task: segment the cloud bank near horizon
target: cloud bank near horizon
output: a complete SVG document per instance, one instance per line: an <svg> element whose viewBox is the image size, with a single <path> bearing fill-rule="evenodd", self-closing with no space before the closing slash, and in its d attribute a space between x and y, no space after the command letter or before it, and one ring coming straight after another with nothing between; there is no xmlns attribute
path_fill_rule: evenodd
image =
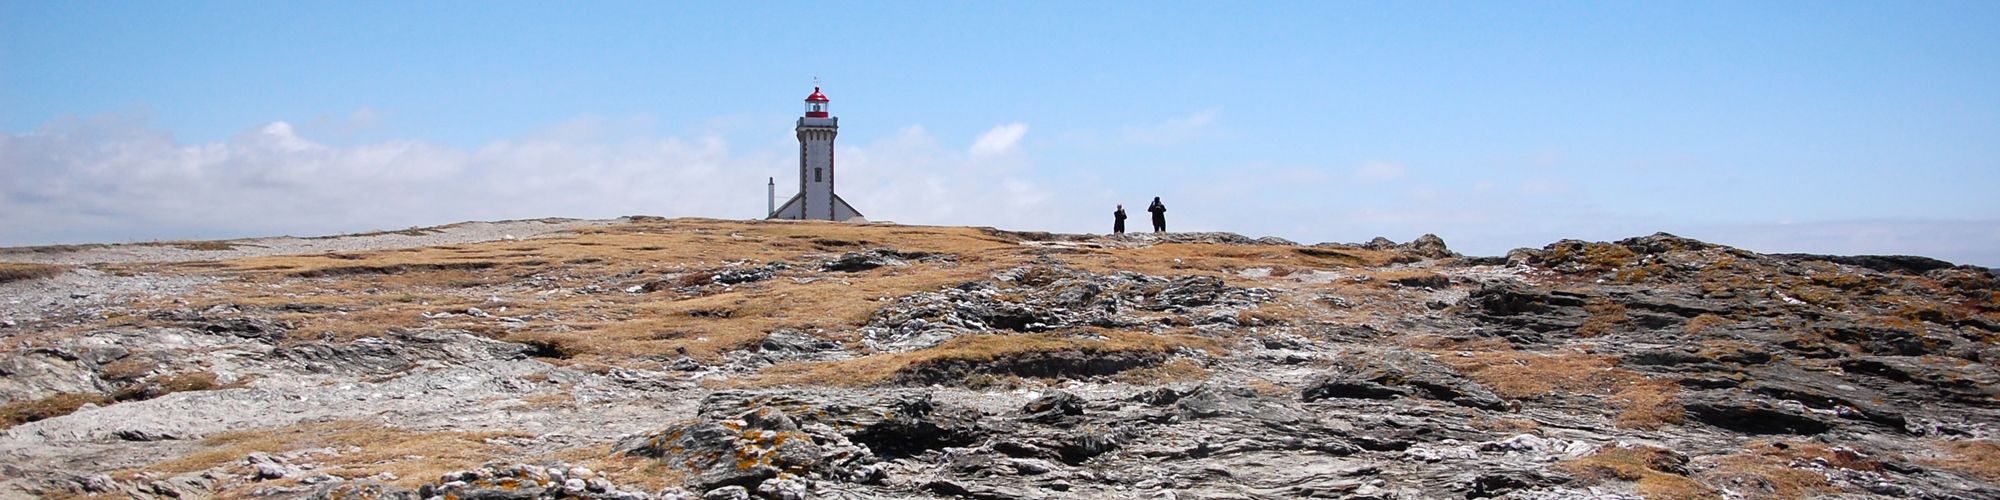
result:
<svg viewBox="0 0 2000 500"><path fill-rule="evenodd" d="M0 135L0 168L9 181L0 186L0 246L354 232L464 221L551 217L609 218L628 214L756 219L763 214L766 177L786 178L790 147L739 150L720 138L622 138L591 123L560 124L545 132L466 149L403 139L335 147L304 136L289 122L270 122L218 143L184 144L139 120L110 115L51 125L32 133ZM1018 146L1029 126L1014 122L995 127L966 148L947 147L921 127L908 127L884 140L841 149L842 194L873 219L935 224L969 224L1033 228L1068 211L1047 184L1033 180L1033 168Z"/></svg>
<svg viewBox="0 0 2000 500"><path fill-rule="evenodd" d="M722 138L632 138L585 123L560 124L549 131L467 148L404 139L336 146L304 136L290 122L270 122L218 143L185 144L140 120L109 115L51 124L33 132L0 136L0 246L326 234L403 228L471 220L638 215L756 218L763 213L765 177L785 178L791 147L734 147ZM1027 122L998 124L965 146L947 145L918 125L869 143L841 147L842 194L873 220L1068 232L1105 232L1112 203L1138 204L1154 195L1166 195L1174 230L1219 230L1313 241L1360 241L1379 234L1399 240L1436 232L1462 253L1495 255L1517 246L1540 246L1560 238L1613 239L1661 230L1764 252L1926 255L1956 262L2000 266L2000 220L1860 220L1783 224L1692 225L1648 218L1616 217L1593 204L1583 190L1560 179L1527 179L1505 184L1484 179L1457 188L1424 183L1419 169L1387 160L1339 167L1240 167L1181 173L1156 193L1131 192L1087 169L1050 168L1036 163ZM1214 110L1155 126L1178 138L1215 120ZM1325 185L1370 185L1370 194L1328 202Z"/></svg>

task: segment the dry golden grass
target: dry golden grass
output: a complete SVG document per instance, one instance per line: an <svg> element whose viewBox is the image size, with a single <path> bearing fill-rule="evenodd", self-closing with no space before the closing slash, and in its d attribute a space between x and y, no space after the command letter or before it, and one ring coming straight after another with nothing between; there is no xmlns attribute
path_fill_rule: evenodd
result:
<svg viewBox="0 0 2000 500"><path fill-rule="evenodd" d="M46 278L60 275L68 269L64 266L45 264L8 262L0 262L0 283L4 283Z"/></svg>
<svg viewBox="0 0 2000 500"><path fill-rule="evenodd" d="M1246 383L1246 387L1252 391L1265 397L1284 398L1288 399L1297 397L1297 392L1290 388L1266 379L1258 378L1252 378Z"/></svg>
<svg viewBox="0 0 2000 500"><path fill-rule="evenodd" d="M1198 362L1188 358L1174 358L1158 365L1125 371L1117 375L1118 380L1134 384L1163 384L1204 380L1208 378L1210 372Z"/></svg>
<svg viewBox="0 0 2000 500"><path fill-rule="evenodd" d="M2000 442L1989 440L1966 440L1939 443L1939 447L1950 454L1951 458L1926 460L1932 465L1965 473L1992 482L2000 483Z"/></svg>
<svg viewBox="0 0 2000 500"><path fill-rule="evenodd" d="M536 410L550 410L576 407L576 399L571 393L563 392L559 393L536 394L521 398L521 403L509 407L508 409L517 411Z"/></svg>
<svg viewBox="0 0 2000 500"><path fill-rule="evenodd" d="M105 395L84 393L57 393L52 395L35 399L10 402L0 406L0 429L10 428L16 425L67 415L74 412L86 404L108 404L112 400Z"/></svg>
<svg viewBox="0 0 2000 500"><path fill-rule="evenodd" d="M1244 245L1193 243L1173 243L1109 252L1097 252L1072 257L1079 268L1095 272L1131 271L1156 275L1206 274L1232 279L1235 271L1261 267L1278 268L1299 269L1319 268L1326 269L1385 265L1396 257L1396 253L1350 248L1339 249L1269 245Z"/></svg>
<svg viewBox="0 0 2000 500"><path fill-rule="evenodd" d="M219 241L175 241L159 243L156 245L170 246L185 250L200 251L217 251L232 250L238 246L229 242Z"/></svg>
<svg viewBox="0 0 2000 500"><path fill-rule="evenodd" d="M1236 316L1237 324L1244 326L1268 326L1285 324L1299 317L1295 314L1290 314L1278 311L1285 308L1280 307L1269 310L1261 307L1252 309L1239 310Z"/></svg>
<svg viewBox="0 0 2000 500"><path fill-rule="evenodd" d="M1252 309L1260 318L1284 324L1306 324L1334 320L1339 310L1332 305L1334 296L1344 300L1357 300L1348 294L1304 287L1300 290L1276 295L1275 300ZM1372 293L1383 294L1394 293L1382 290L1368 290Z"/></svg>
<svg viewBox="0 0 2000 500"><path fill-rule="evenodd" d="M1613 420L1620 427L1650 429L1669 423L1677 423L1683 420L1684 412L1675 395L1677 387L1666 381L1653 379L1638 373L1616 368L1617 358L1572 352L1542 354L1505 350L1472 352L1470 357L1440 356L1440 360L1467 377L1487 386L1503 397L1530 400L1568 396L1590 396L1607 398L1618 411Z"/></svg>
<svg viewBox="0 0 2000 500"><path fill-rule="evenodd" d="M1658 263L1646 264L1646 265L1626 267L1618 270L1613 277L1613 281L1631 284L1643 283L1653 278L1665 276L1668 269L1663 265Z"/></svg>
<svg viewBox="0 0 2000 500"><path fill-rule="evenodd" d="M1741 452L1715 457L1704 457L1698 461L1704 464L1698 476L1709 483L1728 485L1751 498L1800 498L1838 492L1820 471L1792 467L1797 462L1822 462L1828 466L1861 471L1881 471L1881 463L1848 450L1808 441L1772 440L1747 443Z"/></svg>
<svg viewBox="0 0 2000 500"><path fill-rule="evenodd" d="M0 429L35 421L67 415L81 409L85 404L107 405L119 402L151 399L177 392L212 390L225 387L219 384L215 375L207 372L188 372L182 373L161 375L145 381L130 383L110 394L86 393L57 393L40 398L10 402L0 406Z"/></svg>
<svg viewBox="0 0 2000 500"><path fill-rule="evenodd" d="M1039 252L1017 244L1029 235L971 228L679 219L656 220L581 229L574 236L380 251L263 257L218 262L138 265L127 271L223 274L236 278L181 306L200 309L223 304L262 311L268 318L293 324L297 339L331 338L337 341L381 335L395 328L450 328L540 346L558 362L577 366L652 365L660 358L683 355L714 362L722 352L753 344L777 329L790 329L845 342L890 298L986 278L996 271L1029 263ZM1167 244L1139 248L1062 254L1072 266L1093 272L1133 271L1164 275L1205 274L1241 282L1235 271L1259 266L1291 270L1385 264L1398 257L1391 252L1271 245ZM789 262L804 268L838 253L877 247L951 255L954 264L917 263L856 273L782 272L777 279L728 287L709 285L707 277L731 262ZM926 354L878 355L851 362L880 376L932 356L948 359L986 355L990 347L970 339ZM1160 340L1120 337L1094 345L1046 336L1009 336L1011 349L1137 349ZM1288 303L1245 313L1238 318L1253 325L1327 319L1324 306ZM461 312L473 306L495 315L529 318L517 326L465 315L429 319L424 313ZM1172 364L1144 372L1169 379L1206 376L1195 366ZM651 293L626 294L621 289L664 282ZM113 320L134 323L153 321L139 316ZM1362 321L1368 311L1340 311ZM515 287L532 276L537 288ZM593 284L604 293L576 293ZM1386 298L1368 296L1366 301L1390 303ZM1189 343L1168 335L1169 344ZM809 274L818 281L790 279Z"/></svg>
<svg viewBox="0 0 2000 500"><path fill-rule="evenodd" d="M676 219L587 228L567 237L354 253L263 257L211 263L170 264L135 270L226 274L239 278L186 307L203 308L219 304L271 309L271 319L293 323L305 339L327 335L338 340L380 335L393 328L455 328L510 341L535 343L576 363L621 364L684 354L706 361L719 360L720 353L758 342L775 329L789 328L843 341L890 298L986 278L996 271L1028 263L1037 254L1016 244L1024 235L971 228ZM1240 282L1234 271L1253 267L1324 268L1388 262L1393 254L1357 249L1325 249L1267 245L1167 244L1141 248L1062 255L1073 267L1098 272L1126 270L1165 275L1206 274ZM856 273L784 272L776 279L727 287L702 284L726 263L782 261L805 267L838 253L878 247L952 255L956 264L917 263ZM424 312L460 312L471 306L496 315L536 317L514 327L472 316L426 319ZM1317 310L1267 310L1248 313L1242 319L1261 325L1315 317ZM669 285L656 292L628 295L617 290L659 281ZM538 277L542 290L507 288L530 276ZM607 293L571 293L587 285L600 285ZM808 274L821 279L800 283L789 278ZM696 294L677 293L681 286L699 286Z"/></svg>
<svg viewBox="0 0 2000 500"><path fill-rule="evenodd" d="M1685 418L1685 410L1676 396L1678 387L1669 381L1638 377L1618 388L1611 396L1614 404L1621 411L1613 418L1617 427L1646 430L1656 429L1665 424L1682 422Z"/></svg>
<svg viewBox="0 0 2000 500"><path fill-rule="evenodd" d="M1712 314L1703 313L1693 318L1683 325L1683 332L1689 334L1697 334L1702 333L1712 328L1728 326L1737 322L1725 317Z"/></svg>
<svg viewBox="0 0 2000 500"><path fill-rule="evenodd" d="M1873 283L1863 275L1833 271L1810 274L1807 278L1814 284L1853 291L1872 287Z"/></svg>
<svg viewBox="0 0 2000 500"><path fill-rule="evenodd" d="M657 459L621 455L613 452L609 443L599 443L560 450L537 457L537 461L559 461L587 467L603 475L622 488L655 491L672 487L681 487L687 472L681 468L671 466Z"/></svg>
<svg viewBox="0 0 2000 500"><path fill-rule="evenodd" d="M319 472L346 477L365 477L389 471L399 478L393 483L407 487L416 487L447 472L475 467L512 449L508 446L490 442L497 437L533 437L531 433L507 432L420 432L355 421L334 421L302 424L282 428L225 432L201 440L202 450L132 471L177 474L203 470L219 466L243 467L242 459L253 452L275 453L314 448L330 448L340 451L334 455L315 455L310 460L317 465Z"/></svg>
<svg viewBox="0 0 2000 500"><path fill-rule="evenodd" d="M1472 357L1442 356L1439 359L1461 373L1485 385L1504 397L1519 399L1532 399L1561 394L1566 390L1583 392L1602 387L1604 374L1615 370L1616 358L1575 353L1539 354L1507 350L1500 351L1474 352Z"/></svg>
<svg viewBox="0 0 2000 500"><path fill-rule="evenodd" d="M131 385L113 393L112 398L119 401L130 401L156 398L168 394L180 392L214 390L222 387L216 375L206 372L188 372L158 376L145 383Z"/></svg>
<svg viewBox="0 0 2000 500"><path fill-rule="evenodd" d="M107 381L122 382L134 381L150 375L158 368L158 364L152 360L141 356L130 356L105 365L99 370L99 376Z"/></svg>
<svg viewBox="0 0 2000 500"><path fill-rule="evenodd" d="M107 248L112 245L106 244L92 243L94 244L77 244L30 246L6 248L6 253L40 254L65 253L93 249Z"/></svg>
<svg viewBox="0 0 2000 500"><path fill-rule="evenodd" d="M1592 243L1587 245L1582 256L1585 263L1595 267L1614 269L1624 266L1638 255L1626 247L1609 243Z"/></svg>
<svg viewBox="0 0 2000 500"><path fill-rule="evenodd" d="M1004 237L978 229L779 222L736 222L684 219L588 228L568 237L370 252L252 258L213 264L179 264L166 266L180 272L225 273L241 278L192 305L198 308L218 304L313 311L274 313L271 318L294 323L300 332L343 339L380 335L391 328L433 327L462 329L511 341L541 343L582 361L617 364L634 358L686 354L711 361L721 352L755 342L777 328L839 332L861 324L882 304L876 299L935 289L984 276L1033 258ZM691 297L668 291L631 295L614 290L666 279L673 286L707 283L705 276L729 262L787 261L806 266L833 253L873 247L948 254L956 258L957 266L924 263L857 273L834 273L812 283L795 283L786 277L728 288L712 285ZM532 321L511 330L487 318L424 319L425 312L462 311L469 307L509 316L551 315L557 321ZM505 290L501 286L531 276L543 277L549 290ZM615 279L609 293L577 294L573 290Z"/></svg>
<svg viewBox="0 0 2000 500"><path fill-rule="evenodd" d="M1082 338L1056 333L1005 335L969 335L956 338L934 347L915 351L876 354L850 360L810 363L791 363L774 366L742 382L747 386L815 385L864 386L889 383L899 376L924 365L957 361L986 362L1009 357L1046 352L1116 353L1167 353L1178 349L1189 348L1217 351L1221 347L1214 339L1185 335L1164 335L1106 330L1094 330L1105 339Z"/></svg>
<svg viewBox="0 0 2000 500"><path fill-rule="evenodd" d="M1686 476L1672 472L1683 469L1670 451L1653 447L1605 448L1594 455L1564 461L1558 465L1574 474L1587 484L1614 480L1633 482L1638 493L1649 500L1669 500L1714 498L1718 492Z"/></svg>
<svg viewBox="0 0 2000 500"><path fill-rule="evenodd" d="M1378 286L1388 286L1393 285L1411 287L1442 288L1449 285L1450 281L1448 277L1431 271L1411 270L1386 270L1365 273L1372 279L1368 282Z"/></svg>
<svg viewBox="0 0 2000 500"><path fill-rule="evenodd" d="M1550 253L1543 257L1545 261L1555 262L1576 261L1585 266L1586 270L1599 272L1616 270L1625 266L1637 257L1636 253L1625 247L1616 244L1603 242L1588 242L1575 247L1567 245L1556 245Z"/></svg>
<svg viewBox="0 0 2000 500"><path fill-rule="evenodd" d="M1806 303L1827 308L1837 309L1847 306L1847 297L1845 293L1833 288L1807 285L1791 287L1786 291L1787 295Z"/></svg>
<svg viewBox="0 0 2000 500"><path fill-rule="evenodd" d="M783 278L710 295L669 300L653 296L598 296L572 300L521 304L521 310L536 312L551 312L565 319L559 330L550 325L534 325L502 336L507 340L546 343L569 353L606 360L632 356L668 355L683 351L697 359L716 360L720 353L760 341L771 331L786 327L808 332L823 330L839 333L864 324L883 303L875 299L931 290L981 277L970 268L945 269L904 270L898 275L889 275L882 270L844 282L829 279L799 285Z"/></svg>
<svg viewBox="0 0 2000 500"><path fill-rule="evenodd" d="M1584 308L1590 315L1583 324L1576 329L1576 335L1583 337L1593 337L1615 332L1619 327L1629 319L1627 307L1619 303L1603 299L1593 299L1585 304Z"/></svg>

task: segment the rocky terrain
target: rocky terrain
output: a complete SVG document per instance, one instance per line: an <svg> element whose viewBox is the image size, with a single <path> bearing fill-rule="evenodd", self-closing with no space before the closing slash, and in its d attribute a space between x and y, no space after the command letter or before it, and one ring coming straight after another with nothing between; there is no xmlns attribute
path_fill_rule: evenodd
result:
<svg viewBox="0 0 2000 500"><path fill-rule="evenodd" d="M354 236L0 250L0 496L526 498L1941 498L2000 498L2000 283L1992 270L1916 257L1767 255L1661 234L1610 242L1563 241L1498 257L1461 257L1439 240L1307 245L1218 233L1088 236L937 227L634 218L483 223Z"/></svg>

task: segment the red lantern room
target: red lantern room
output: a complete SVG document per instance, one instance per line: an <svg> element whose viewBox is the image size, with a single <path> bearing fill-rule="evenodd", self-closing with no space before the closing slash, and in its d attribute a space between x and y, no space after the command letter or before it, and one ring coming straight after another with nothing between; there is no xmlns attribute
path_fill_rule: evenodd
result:
<svg viewBox="0 0 2000 500"><path fill-rule="evenodd" d="M809 117L822 118L829 117L829 100L816 85L814 92L805 99L805 116Z"/></svg>

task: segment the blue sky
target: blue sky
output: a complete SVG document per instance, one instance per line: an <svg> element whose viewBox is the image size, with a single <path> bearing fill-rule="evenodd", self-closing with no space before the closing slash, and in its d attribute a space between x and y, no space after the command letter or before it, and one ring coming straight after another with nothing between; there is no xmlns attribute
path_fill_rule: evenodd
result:
<svg viewBox="0 0 2000 500"><path fill-rule="evenodd" d="M763 181L796 166L790 125L817 74L841 120L842 195L875 220L1082 232L1105 231L1111 206L1166 198L1175 230L1222 230L1315 242L1439 234L1460 251L1490 255L1565 238L1612 239L1664 231L1767 251L1919 254L1995 266L2000 260L2000 2L1774 2L752 3L0 2L0 245L349 232L494 218L644 214L744 218L762 215Z"/></svg>

